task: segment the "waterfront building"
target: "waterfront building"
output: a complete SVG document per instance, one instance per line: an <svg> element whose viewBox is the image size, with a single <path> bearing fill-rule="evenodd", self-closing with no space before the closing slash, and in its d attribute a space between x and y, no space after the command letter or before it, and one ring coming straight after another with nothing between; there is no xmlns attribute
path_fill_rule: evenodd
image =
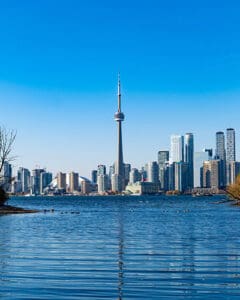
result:
<svg viewBox="0 0 240 300"><path fill-rule="evenodd" d="M100 174L97 179L98 191L99 194L105 193L108 189L108 184L109 180L107 175L105 174Z"/></svg>
<svg viewBox="0 0 240 300"><path fill-rule="evenodd" d="M226 131L227 146L226 157L226 184L228 185L234 183L235 181L234 172L232 177L231 172L231 170L234 171L233 163L232 165L231 162L235 162L236 161L236 157L235 134L235 130L232 128L228 128ZM233 177L234 179L232 182Z"/></svg>
<svg viewBox="0 0 240 300"><path fill-rule="evenodd" d="M129 164L125 163L124 166L124 172L125 186L129 183L129 179L131 168L131 164Z"/></svg>
<svg viewBox="0 0 240 300"><path fill-rule="evenodd" d="M18 187L17 188L17 192L23 193L26 194L30 192L30 181L31 175L29 170L25 168L21 167L20 167L17 172L17 180L19 183Z"/></svg>
<svg viewBox="0 0 240 300"><path fill-rule="evenodd" d="M45 171L45 169L41 169L40 168L32 170L31 185L31 194L34 195L40 195L41 191L40 183L41 181L41 173L44 173Z"/></svg>
<svg viewBox="0 0 240 300"><path fill-rule="evenodd" d="M91 179L92 183L97 184L97 170L92 170L91 175Z"/></svg>
<svg viewBox="0 0 240 300"><path fill-rule="evenodd" d="M123 123L125 117L124 116L123 112L121 110L121 92L120 77L118 80L118 111L115 113L114 118L117 123L118 136L117 149L117 158L115 166L115 177L111 176L114 181L114 184L112 181L112 186L114 187L114 191L118 192L122 192L125 188L125 181L124 166L123 155L122 134L122 121Z"/></svg>
<svg viewBox="0 0 240 300"><path fill-rule="evenodd" d="M138 182L136 181L141 181L141 174L137 168L132 168L130 172L129 179L129 183L132 184Z"/></svg>
<svg viewBox="0 0 240 300"><path fill-rule="evenodd" d="M226 135L227 141L227 146L226 159L228 162L232 161L236 161L236 157L235 140L235 130L232 128L228 128L227 131Z"/></svg>
<svg viewBox="0 0 240 300"><path fill-rule="evenodd" d="M194 187L197 188L201 187L202 186L201 181L201 176L202 178L201 172L202 174L202 168L204 161L208 161L209 159L209 154L205 150L200 152L195 152L194 155Z"/></svg>
<svg viewBox="0 0 240 300"><path fill-rule="evenodd" d="M82 180L81 183L81 192L86 195L92 192L92 184L87 180Z"/></svg>
<svg viewBox="0 0 240 300"><path fill-rule="evenodd" d="M159 175L160 189L166 191L168 188L167 171L167 167L169 160L169 151L159 151L158 153L158 157Z"/></svg>
<svg viewBox="0 0 240 300"><path fill-rule="evenodd" d="M150 182L156 183L159 184L159 167L157 162L155 161L151 162L150 161L147 165L147 181Z"/></svg>
<svg viewBox="0 0 240 300"><path fill-rule="evenodd" d="M192 133L186 133L185 136L185 158L184 162L188 164L187 177L187 188L191 190L194 186L194 138Z"/></svg>
<svg viewBox="0 0 240 300"><path fill-rule="evenodd" d="M74 172L70 172L72 173L69 173L69 192L71 193L78 192L79 190L79 174Z"/></svg>
<svg viewBox="0 0 240 300"><path fill-rule="evenodd" d="M220 131L216 133L216 148L215 159L216 159L220 160L219 165L219 184L221 188L224 188L226 185L226 160L225 141L225 137L223 132Z"/></svg>
<svg viewBox="0 0 240 300"><path fill-rule="evenodd" d="M175 162L174 165L174 185L175 183L174 189L175 191L184 192L189 190L188 179L188 173L189 167L188 163L184 162Z"/></svg>
<svg viewBox="0 0 240 300"><path fill-rule="evenodd" d="M203 164L203 171L202 169L203 175L203 188L212 188L216 189L220 188L220 173L219 175L220 167L220 160L213 160L209 161L205 161Z"/></svg>
<svg viewBox="0 0 240 300"><path fill-rule="evenodd" d="M61 190L66 191L66 173L59 172L57 175L57 188Z"/></svg>
<svg viewBox="0 0 240 300"><path fill-rule="evenodd" d="M139 181L135 183L132 183L126 186L126 192L130 194L135 194L140 195L149 194L147 195L153 194L157 194L159 191L159 184L151 182L147 182Z"/></svg>
<svg viewBox="0 0 240 300"><path fill-rule="evenodd" d="M2 168L0 176L0 184L4 189L7 192L11 192L11 188L12 174L12 166L9 162L5 161Z"/></svg>
<svg viewBox="0 0 240 300"><path fill-rule="evenodd" d="M104 165L98 165L97 170L97 176L102 175L106 175L106 166Z"/></svg>
<svg viewBox="0 0 240 300"><path fill-rule="evenodd" d="M42 172L40 175L40 194L44 194L44 191L52 181L52 173L48 172Z"/></svg>
<svg viewBox="0 0 240 300"><path fill-rule="evenodd" d="M170 154L170 163L184 161L184 137L180 135L172 135L171 137Z"/></svg>
<svg viewBox="0 0 240 300"><path fill-rule="evenodd" d="M240 162L232 161L230 161L228 167L229 165L229 182L230 180L229 184L231 184L235 183L236 179L236 178L240 173Z"/></svg>

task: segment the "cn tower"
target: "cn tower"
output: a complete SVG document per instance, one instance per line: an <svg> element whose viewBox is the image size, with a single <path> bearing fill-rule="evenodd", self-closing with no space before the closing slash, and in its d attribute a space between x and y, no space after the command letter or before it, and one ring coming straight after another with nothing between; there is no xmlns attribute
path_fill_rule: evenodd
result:
<svg viewBox="0 0 240 300"><path fill-rule="evenodd" d="M124 177L124 168L123 155L122 136L122 123L124 120L124 115L122 111L121 110L121 90L120 75L118 75L118 111L115 113L114 118L117 123L118 136L117 153L117 160L115 166L115 176L117 176L116 181L115 189L117 192L121 192L124 190L125 186L124 181L125 181Z"/></svg>

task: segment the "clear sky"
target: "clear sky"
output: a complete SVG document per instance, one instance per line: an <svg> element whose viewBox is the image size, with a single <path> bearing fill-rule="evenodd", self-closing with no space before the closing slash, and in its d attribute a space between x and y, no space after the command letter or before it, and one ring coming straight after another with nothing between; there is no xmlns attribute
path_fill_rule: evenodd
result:
<svg viewBox="0 0 240 300"><path fill-rule="evenodd" d="M117 73L121 71L122 89L122 108L126 117L123 128L124 159L135 167L140 167L148 161L157 160L157 151L169 148L171 134L182 134L193 131L195 138L195 149L200 150L205 147L215 147L215 132L230 127L236 128L237 142L237 154L240 150L239 140L240 126L239 120L240 106L240 1L220 0L167 0L124 0L120 1L100 0L43 0L39 1L25 0L9 0L0 2L0 92L1 114L0 124L8 128L18 130L14 151L18 158L15 162L15 166L24 166L31 169L37 166L46 167L50 171L77 171L82 175L89 177L91 170L101 163L108 165L112 164L116 156L116 125L112 117L117 108Z"/></svg>

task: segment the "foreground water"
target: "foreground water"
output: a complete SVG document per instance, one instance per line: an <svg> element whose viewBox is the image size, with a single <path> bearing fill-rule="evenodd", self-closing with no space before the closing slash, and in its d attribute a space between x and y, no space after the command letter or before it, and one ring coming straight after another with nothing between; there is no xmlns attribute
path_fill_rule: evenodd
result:
<svg viewBox="0 0 240 300"><path fill-rule="evenodd" d="M198 198L186 197L165 197L58 197L12 198L8 204L30 208L54 210L35 214L11 215L0 216L0 299L6 299L240 299L240 208L223 201L224 197L219 196Z"/></svg>

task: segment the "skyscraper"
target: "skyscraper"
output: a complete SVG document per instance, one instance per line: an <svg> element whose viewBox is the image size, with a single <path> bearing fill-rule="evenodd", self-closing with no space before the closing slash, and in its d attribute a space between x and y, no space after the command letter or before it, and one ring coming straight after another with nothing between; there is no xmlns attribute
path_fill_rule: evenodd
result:
<svg viewBox="0 0 240 300"><path fill-rule="evenodd" d="M29 193L30 189L30 171L28 169L21 167L18 170L17 175L17 179L19 183L19 192L24 193Z"/></svg>
<svg viewBox="0 0 240 300"><path fill-rule="evenodd" d="M159 174L160 188L163 190L167 190L168 188L167 171L167 164L169 161L169 151L159 151L158 154L158 158Z"/></svg>
<svg viewBox="0 0 240 300"><path fill-rule="evenodd" d="M232 161L236 161L235 144L235 130L231 128L228 128L226 133L227 141L227 148L226 159L228 162Z"/></svg>
<svg viewBox="0 0 240 300"><path fill-rule="evenodd" d="M123 151L122 140L122 123L124 120L124 115L122 111L121 110L121 93L120 78L119 76L118 83L118 111L115 113L114 118L117 123L118 136L117 151L117 158L115 166L115 177L119 177L114 179L115 184L112 184L112 187L113 191L117 192L121 192L123 191L125 187L124 173Z"/></svg>
<svg viewBox="0 0 240 300"><path fill-rule="evenodd" d="M215 158L220 160L219 173L219 184L220 188L224 188L226 185L226 157L225 144L225 140L224 133L220 131L216 133L216 154Z"/></svg>
<svg viewBox="0 0 240 300"><path fill-rule="evenodd" d="M170 157L170 161L171 163L175 162L179 162L184 160L184 140L183 136L177 135L172 135L171 138L171 142Z"/></svg>
<svg viewBox="0 0 240 300"><path fill-rule="evenodd" d="M79 191L79 174L74 172L70 172L72 173L69 173L69 191L72 193L78 191Z"/></svg>
<svg viewBox="0 0 240 300"><path fill-rule="evenodd" d="M147 180L148 182L159 183L159 167L157 162L155 161L151 162L150 161L147 165Z"/></svg>
<svg viewBox="0 0 240 300"><path fill-rule="evenodd" d="M185 161L188 165L187 180L187 188L192 189L194 185L194 138L192 133L186 133L185 136Z"/></svg>
<svg viewBox="0 0 240 300"><path fill-rule="evenodd" d="M235 130L232 128L228 128L226 132L227 143L226 160L226 183L227 185L231 184L235 182L235 178L234 174L231 174L231 170L234 173L235 168L233 168L231 162L235 162L236 160L235 140Z"/></svg>

